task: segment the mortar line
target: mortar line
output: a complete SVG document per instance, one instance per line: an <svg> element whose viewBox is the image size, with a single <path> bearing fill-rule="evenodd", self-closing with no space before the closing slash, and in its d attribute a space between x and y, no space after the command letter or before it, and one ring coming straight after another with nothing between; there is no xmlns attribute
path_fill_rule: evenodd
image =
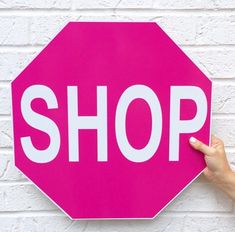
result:
<svg viewBox="0 0 235 232"><path fill-rule="evenodd" d="M86 15L90 15L99 14L103 15L108 14L125 14L130 15L130 13L134 13L150 15L150 14L167 15L172 14L170 15L189 14L189 15L196 14L203 15L207 14L212 15L230 14L230 15L235 13L235 8L198 8L193 9L187 8L183 9L169 8L163 8L145 7L139 8L141 7L126 7L120 8L110 7L105 8L81 8L73 9L67 8L69 9L49 8L36 8L38 9L32 8L23 9L17 8L14 9L10 8L0 8L0 15L20 15L29 16L40 15L40 14L44 15L49 13L54 14L68 15L68 13L73 14L78 14L78 13Z"/></svg>

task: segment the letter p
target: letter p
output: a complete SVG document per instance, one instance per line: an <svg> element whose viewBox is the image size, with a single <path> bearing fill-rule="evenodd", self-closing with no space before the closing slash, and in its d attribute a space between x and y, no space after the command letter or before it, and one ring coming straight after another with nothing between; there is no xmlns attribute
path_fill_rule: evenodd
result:
<svg viewBox="0 0 235 232"><path fill-rule="evenodd" d="M169 161L179 161L179 135L182 133L191 133L196 132L201 129L205 122L207 114L207 100L205 95L201 88L194 86L171 86L170 113L170 134ZM196 115L193 119L189 120L180 120L180 99L188 99L192 100L196 103L197 109Z"/></svg>

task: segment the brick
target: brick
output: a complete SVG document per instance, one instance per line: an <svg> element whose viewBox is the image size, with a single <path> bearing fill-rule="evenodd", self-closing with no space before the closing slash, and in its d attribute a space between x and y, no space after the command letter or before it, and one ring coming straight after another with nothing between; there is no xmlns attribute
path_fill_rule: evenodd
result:
<svg viewBox="0 0 235 232"><path fill-rule="evenodd" d="M213 104L212 109L214 113L225 113L223 114L235 113L235 81L234 84L220 83L213 82Z"/></svg>
<svg viewBox="0 0 235 232"><path fill-rule="evenodd" d="M183 219L184 229L183 231L197 232L200 231L209 231L224 232L228 232L233 231L234 225L235 227L235 223L234 219L235 219L234 215L231 214L231 216L216 216L212 214L211 216L203 216L205 215L193 217L194 216L186 216L184 220Z"/></svg>
<svg viewBox="0 0 235 232"><path fill-rule="evenodd" d="M24 17L0 17L0 45L23 45L28 44L29 25L29 21L28 18Z"/></svg>
<svg viewBox="0 0 235 232"><path fill-rule="evenodd" d="M43 210L53 210L58 209L47 197L43 196L43 193L39 191L36 187L31 184L27 184L23 183L22 184L2 185L0 183L0 211L4 212L15 211L22 211Z"/></svg>
<svg viewBox="0 0 235 232"><path fill-rule="evenodd" d="M212 122L212 133L216 135L221 138L224 142L226 146L230 147L234 147L235 145L235 118L227 117L222 118L214 116Z"/></svg>
<svg viewBox="0 0 235 232"><path fill-rule="evenodd" d="M235 59L235 51L234 49L224 48L216 48L212 49L209 47L205 47L204 49L196 48L195 49L189 48L185 48L183 47L182 49L203 72L210 78L234 78L235 76L235 65L234 67Z"/></svg>
<svg viewBox="0 0 235 232"><path fill-rule="evenodd" d="M182 211L193 212L227 212L231 212L232 210L232 200L230 199L226 196L220 191L209 183L201 183L197 182L199 183L194 183L190 185L187 189L184 190L182 194L178 197L167 207L165 211L178 212Z"/></svg>
<svg viewBox="0 0 235 232"><path fill-rule="evenodd" d="M78 0L80 1L73 0L73 8L76 9L93 9L97 8L101 9L108 8L135 8L148 8L152 7L152 0L115 0L111 1L105 0L92 0L88 1L84 0Z"/></svg>
<svg viewBox="0 0 235 232"><path fill-rule="evenodd" d="M13 154L8 154L2 153L4 154L0 154L1 159L0 166L0 181L18 181L25 180L25 176L15 167L14 162Z"/></svg>
<svg viewBox="0 0 235 232"><path fill-rule="evenodd" d="M11 120L0 120L0 148L11 148L12 146L12 125Z"/></svg>
<svg viewBox="0 0 235 232"><path fill-rule="evenodd" d="M219 0L214 1L210 0L184 0L178 1L170 0L166 1L162 0L153 0L153 8L160 9L203 9L201 10L210 9L231 9L235 8L235 3L233 0L229 0L225 1Z"/></svg>
<svg viewBox="0 0 235 232"><path fill-rule="evenodd" d="M0 80L3 81L8 81L15 79L20 73L30 62L36 55L36 52L0 52Z"/></svg>
<svg viewBox="0 0 235 232"><path fill-rule="evenodd" d="M66 16L47 16L39 17L41 16L37 17L33 17L31 20L31 32L30 30L31 36L31 44L36 45L44 45L51 41L62 29L69 21L74 21L78 17Z"/></svg>
<svg viewBox="0 0 235 232"><path fill-rule="evenodd" d="M11 217L7 216L9 217L4 217L4 219L0 218L0 227L2 232L7 232L11 231L18 232L42 232L46 231L55 232L66 231L67 227L69 230L66 232L70 232L73 231L68 228L72 222L72 221L67 218L58 216L26 216L19 217L21 216L15 217ZM80 229L80 226L76 227ZM80 222L83 224L85 223Z"/></svg>
<svg viewBox="0 0 235 232"><path fill-rule="evenodd" d="M8 87L0 87L0 115L7 115L11 113L11 101L10 88Z"/></svg>
<svg viewBox="0 0 235 232"><path fill-rule="evenodd" d="M181 15L183 16L166 16L158 17L154 20L154 16L151 21L156 21L169 35L177 44L194 45L206 45L231 44L235 44L235 29L234 25L235 15L228 15L220 16L222 15L206 16L199 16L191 15L187 16Z"/></svg>
<svg viewBox="0 0 235 232"><path fill-rule="evenodd" d="M43 0L39 1L35 0L20 0L22 1L14 0L8 0L6 1L1 1L0 4L0 8L7 9L52 9L69 9L71 5L71 1L69 0L63 0L57 1L59 0L53 1L55 0Z"/></svg>

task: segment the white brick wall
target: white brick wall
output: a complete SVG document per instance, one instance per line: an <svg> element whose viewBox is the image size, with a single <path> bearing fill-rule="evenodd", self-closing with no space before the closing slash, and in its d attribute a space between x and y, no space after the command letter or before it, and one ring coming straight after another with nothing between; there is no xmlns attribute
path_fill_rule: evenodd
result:
<svg viewBox="0 0 235 232"><path fill-rule="evenodd" d="M112 20L131 21L157 21L164 29L205 73L214 80L213 117L213 132L224 139L228 156L233 168L235 168L235 0L110 0L44 0L40 1L34 0L2 0L0 4L0 228L0 232L11 231L21 232L32 231L65 231L70 232L75 231L140 232L144 231L187 232L197 232L202 231L231 232L235 230L235 216L234 203L221 192L212 186L201 176L154 220L130 221L71 221L62 213L20 173L13 166L12 148L10 90L10 82L30 61L57 32L70 20L89 20L108 21Z"/></svg>

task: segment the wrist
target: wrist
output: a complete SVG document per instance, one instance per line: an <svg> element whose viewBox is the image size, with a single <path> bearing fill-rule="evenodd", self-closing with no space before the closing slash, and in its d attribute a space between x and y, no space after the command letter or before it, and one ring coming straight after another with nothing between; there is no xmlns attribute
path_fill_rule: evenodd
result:
<svg viewBox="0 0 235 232"><path fill-rule="evenodd" d="M228 185L229 186L233 184L235 180L235 174L230 168L226 170L225 170L222 172L217 174L217 178L218 182L225 185L226 186Z"/></svg>
<svg viewBox="0 0 235 232"><path fill-rule="evenodd" d="M222 182L226 184L229 184L233 181L235 177L235 173L229 168L227 169L222 172L217 174L218 179Z"/></svg>
<svg viewBox="0 0 235 232"><path fill-rule="evenodd" d="M224 173L219 175L218 178L217 185L226 193L231 197L234 199L235 197L235 171L234 173L231 169L224 172Z"/></svg>

